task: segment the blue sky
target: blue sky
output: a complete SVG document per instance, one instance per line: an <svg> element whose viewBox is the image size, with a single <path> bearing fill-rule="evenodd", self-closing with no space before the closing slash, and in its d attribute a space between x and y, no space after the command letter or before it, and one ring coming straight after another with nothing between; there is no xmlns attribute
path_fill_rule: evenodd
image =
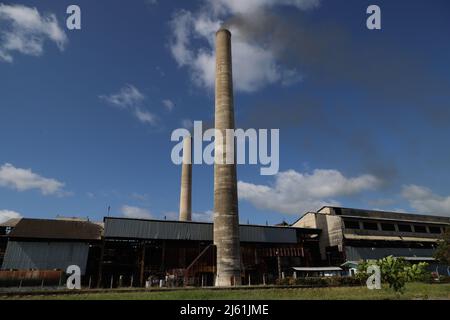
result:
<svg viewBox="0 0 450 320"><path fill-rule="evenodd" d="M444 0L424 1L307 0L287 1L155 1L137 0L127 3L114 0L84 1L0 1L0 218L18 215L29 217L81 216L100 221L110 205L112 216L176 218L179 199L180 168L171 162L171 131L197 120L212 123L214 110L212 41L215 30L224 22L233 32L234 75L236 122L238 127L280 128L280 173L276 176L259 176L259 166L241 165L238 170L241 221L255 223L293 221L304 212L328 204L374 209L407 211L427 214L450 215L450 149L450 83L449 2ZM193 170L193 219L208 220L213 204L213 167L196 165ZM71 4L79 4L82 14L82 30L67 30L65 9ZM366 28L366 7L371 4L380 5L383 29L371 31Z"/></svg>

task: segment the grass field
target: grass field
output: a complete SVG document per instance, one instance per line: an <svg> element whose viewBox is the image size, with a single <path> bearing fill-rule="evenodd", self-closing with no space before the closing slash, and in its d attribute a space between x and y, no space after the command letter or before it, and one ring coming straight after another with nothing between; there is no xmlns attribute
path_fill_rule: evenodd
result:
<svg viewBox="0 0 450 320"><path fill-rule="evenodd" d="M367 300L394 299L450 299L450 284L434 284L412 283L408 285L404 294L398 295L388 288L384 288L380 290L369 290L364 287L344 287L322 288L294 288L290 289L282 288L243 290L236 289L234 290L219 290L197 289L189 290L148 292L150 291L130 292L112 292L90 293L63 295L39 296L9 297L9 299L82 300L181 300L185 299L204 300L265 300L288 299L310 300L314 299L318 300L361 299Z"/></svg>

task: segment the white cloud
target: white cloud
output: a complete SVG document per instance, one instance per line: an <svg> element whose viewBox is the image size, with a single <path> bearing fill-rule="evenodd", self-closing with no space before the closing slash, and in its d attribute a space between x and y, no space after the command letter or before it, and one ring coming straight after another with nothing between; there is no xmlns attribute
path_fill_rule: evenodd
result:
<svg viewBox="0 0 450 320"><path fill-rule="evenodd" d="M247 13L251 13L262 8L267 7L272 7L277 5L288 6L292 6L298 9L302 10L306 10L314 8L318 6L320 2L319 0L248 0L244 1L240 0L207 0L211 5L216 13L223 12L228 12L244 14Z"/></svg>
<svg viewBox="0 0 450 320"><path fill-rule="evenodd" d="M239 193L239 198L248 201L258 208L272 210L282 213L293 214L297 214L305 212L309 210L316 210L322 206L327 205L339 205L339 202L334 199L335 197L352 195L360 192L377 188L382 182L374 176L367 174L361 175L357 177L346 177L337 170L331 170L317 169L310 173L300 173L293 170L278 173L275 178L275 182L273 186L259 185L239 181L238 185Z"/></svg>
<svg viewBox="0 0 450 320"><path fill-rule="evenodd" d="M170 212L166 212L161 215L161 219L171 220L173 221L177 221L179 218L179 213L178 213L174 211L168 211Z"/></svg>
<svg viewBox="0 0 450 320"><path fill-rule="evenodd" d="M55 43L62 52L68 40L66 34L60 26L54 14L41 15L37 9L21 5L10 5L0 4L0 24L2 28L0 31L0 61L13 62L13 53L18 52L26 55L39 56L43 54L45 41L49 40Z"/></svg>
<svg viewBox="0 0 450 320"><path fill-rule="evenodd" d="M309 9L319 5L319 0L283 0L279 1L271 0L229 1L221 0L217 1L207 0L199 11L195 12L180 10L175 13L171 21L172 35L170 45L172 55L180 67L187 67L195 84L210 89L214 87L215 62L214 43L215 32L219 29L225 19L231 15L240 14L249 14L259 10L279 5L293 6L298 9ZM296 69L286 69L278 63L275 54L272 49L253 43L249 43L239 30L232 27L233 43L232 49L233 59L234 84L236 90L247 92L255 91L267 85L277 83L284 85L289 85L302 79Z"/></svg>
<svg viewBox="0 0 450 320"><path fill-rule="evenodd" d="M402 196L409 201L410 206L415 209L422 214L428 214L443 215L450 216L450 196L441 196L436 194L430 189L422 186L414 185L405 185L402 189Z"/></svg>
<svg viewBox="0 0 450 320"><path fill-rule="evenodd" d="M145 96L134 86L129 84L127 84L120 89L118 93L116 93L109 95L101 95L100 98L115 106L126 109L127 108L133 108L141 104L145 100Z"/></svg>
<svg viewBox="0 0 450 320"><path fill-rule="evenodd" d="M140 109L141 108L136 108L133 112L136 117L140 122L152 125L156 125L157 121L157 117L153 114L148 111Z"/></svg>
<svg viewBox="0 0 450 320"><path fill-rule="evenodd" d="M134 85L127 84L118 91L119 92L108 95L100 95L99 98L105 101L111 105L119 108L128 110L142 123L151 125L156 126L158 122L158 117L154 114L149 111L144 109L143 104L146 98L144 94L139 91Z"/></svg>
<svg viewBox="0 0 450 320"><path fill-rule="evenodd" d="M150 219L153 217L149 210L144 208L137 207L133 206L126 205L122 206L121 211L123 215L124 216L128 218L145 219Z"/></svg>
<svg viewBox="0 0 450 320"><path fill-rule="evenodd" d="M130 197L136 200L142 201L146 201L150 198L149 197L147 194L143 194L134 192L134 193L131 194Z"/></svg>
<svg viewBox="0 0 450 320"><path fill-rule="evenodd" d="M369 200L368 204L371 206L373 206L378 207L375 209L374 207L374 210L379 210L378 206L379 207L383 207L390 206L394 205L396 201L394 199L386 198L381 198L379 199Z"/></svg>
<svg viewBox="0 0 450 320"><path fill-rule="evenodd" d="M206 222L212 222L213 220L213 211L209 210L208 211L202 212L196 212L192 213L192 219L193 221Z"/></svg>
<svg viewBox="0 0 450 320"><path fill-rule="evenodd" d="M193 212L192 215L192 221L203 222L212 222L213 220L213 211L209 210L202 212ZM179 218L179 213L174 211L163 213L162 216L167 218L168 220L172 220L177 221Z"/></svg>
<svg viewBox="0 0 450 320"><path fill-rule="evenodd" d="M193 122L191 119L183 119L181 122L182 127L189 130L193 128L194 127L194 123Z"/></svg>
<svg viewBox="0 0 450 320"><path fill-rule="evenodd" d="M0 167L0 186L2 186L18 190L19 191L24 191L32 189L39 189L43 195L50 195L54 194L59 195L64 195L68 194L62 190L65 184L56 180L43 177L35 173L33 173L31 169L23 169L14 167L12 164L6 163Z"/></svg>
<svg viewBox="0 0 450 320"><path fill-rule="evenodd" d="M0 223L2 223L7 221L11 219L17 219L22 217L23 216L19 213L14 211L8 210L0 210Z"/></svg>
<svg viewBox="0 0 450 320"><path fill-rule="evenodd" d="M168 111L172 111L175 105L175 103L169 99L165 99L163 100L162 101L162 102L164 106Z"/></svg>

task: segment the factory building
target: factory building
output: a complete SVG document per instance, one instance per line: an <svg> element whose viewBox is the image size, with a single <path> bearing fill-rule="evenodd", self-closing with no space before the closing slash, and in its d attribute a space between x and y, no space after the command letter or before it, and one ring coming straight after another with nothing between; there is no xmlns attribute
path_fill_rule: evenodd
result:
<svg viewBox="0 0 450 320"><path fill-rule="evenodd" d="M221 28L216 34L215 121L215 130L222 138L215 138L215 155L214 172L214 223L192 222L192 140L190 136L184 137L180 195L179 221L133 219L105 217L103 223L95 223L73 219L42 220L36 219L21 219L17 224L0 226L0 263L4 271L0 272L0 278L22 271L64 272L69 265L79 265L85 283L106 287L151 285L162 280L173 285L206 285L229 286L244 284L255 284L274 283L275 279L292 274L293 270L313 272L334 272L344 265L355 264L360 260L377 259L391 255L415 261L425 261L434 263L433 252L446 227L450 226L450 218L433 216L343 208L326 206L315 212L307 212L292 225L267 226L255 225L239 225L239 213L236 164L227 160L235 156L235 149L228 150L229 138L225 131L235 128L232 65L231 32Z"/></svg>
<svg viewBox="0 0 450 320"><path fill-rule="evenodd" d="M157 285L161 279L175 286L192 285L214 285L217 281L216 247L213 243L213 224L201 222L133 219L105 217L102 224L85 221L67 220L23 219L17 225L5 238L9 239L0 275L0 284L9 279L21 280L44 279L46 284L60 282L63 274L69 265L78 265L81 269L83 285L107 287ZM232 283L255 284L273 283L284 274L292 273L292 266L314 266L319 259L319 244L320 230L312 228L297 228L281 226L239 225L241 270L240 279L233 279Z"/></svg>
<svg viewBox="0 0 450 320"><path fill-rule="evenodd" d="M14 279L29 280L36 278L47 280L59 280L69 265L76 265L80 267L81 273L85 278L96 276L103 229L101 225L87 221L69 220L32 219L22 218L8 235L8 241L1 269L10 271L0 273L0 280Z"/></svg>
<svg viewBox="0 0 450 320"><path fill-rule="evenodd" d="M79 265L83 274L82 281L84 285L107 287L158 285L161 280L172 286L210 286L217 283L217 268L216 247L214 243L214 228L212 223L185 221L151 220L105 217L103 223L93 223L88 221L64 220L22 219L14 227L8 227L9 233L2 236L6 249L0 275L0 286L4 278L23 277L52 278L57 281L69 265ZM403 257L413 262L426 261L432 266L431 270L447 275L447 266L439 266L433 257L434 250L446 227L450 227L450 218L446 217L332 207L324 207L316 212L307 212L291 226L239 225L240 245L240 279L232 279L233 283L252 284L271 284L284 275L291 276L296 269L299 276L306 269L309 274L322 270L357 264L359 260L376 259L388 256Z"/></svg>
<svg viewBox="0 0 450 320"><path fill-rule="evenodd" d="M104 251L101 268L102 272L103 286L111 281L117 286L119 280L124 283L143 286L146 281L158 281L165 278L174 285L212 285L217 282L216 275L217 266L216 259L216 248L213 244L213 223L129 219L125 218L108 218L104 220L105 225L104 236ZM312 228L300 228L252 225L239 225L240 234L241 270L240 279L233 279L233 283L255 284L274 283L281 273L290 272L292 266L312 266L318 258L318 245L320 230Z"/></svg>
<svg viewBox="0 0 450 320"><path fill-rule="evenodd" d="M397 257L403 257L407 260L414 261L426 261L432 265L436 263L433 257L433 253L438 241L442 236L445 228L450 226L450 217L412 214L346 208L325 206L316 212L308 212L293 224L294 227L311 228L317 228L322 230L320 241L320 253L322 261L329 265L354 264L361 260L379 259L391 255Z"/></svg>

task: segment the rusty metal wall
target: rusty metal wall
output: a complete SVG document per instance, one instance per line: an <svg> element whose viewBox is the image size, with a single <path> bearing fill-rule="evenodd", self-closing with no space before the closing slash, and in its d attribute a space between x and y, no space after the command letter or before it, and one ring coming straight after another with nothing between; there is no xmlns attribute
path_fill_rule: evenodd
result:
<svg viewBox="0 0 450 320"><path fill-rule="evenodd" d="M64 271L55 271L51 270L51 271L46 270L28 271L10 271L0 270L0 281L15 280L42 280L42 279L50 281L57 281L62 278Z"/></svg>

